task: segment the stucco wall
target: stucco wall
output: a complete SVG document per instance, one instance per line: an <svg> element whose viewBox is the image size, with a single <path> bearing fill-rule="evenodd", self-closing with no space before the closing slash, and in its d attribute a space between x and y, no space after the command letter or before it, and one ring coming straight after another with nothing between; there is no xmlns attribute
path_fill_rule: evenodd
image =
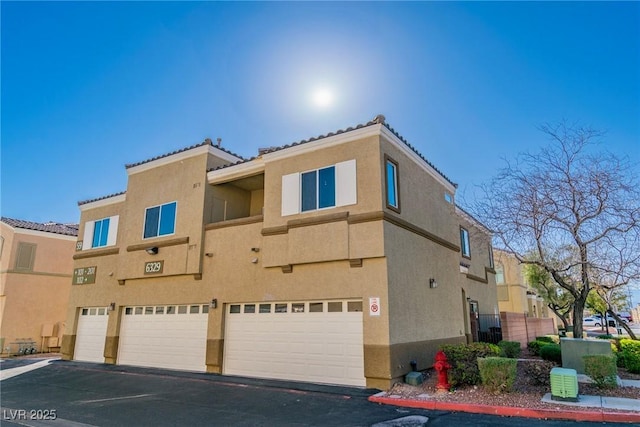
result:
<svg viewBox="0 0 640 427"><path fill-rule="evenodd" d="M0 222L0 231L5 240L2 255L2 272L0 276L0 337L4 338L4 347L10 347L10 352L18 351L18 346L13 344L17 339L29 339L35 341L35 346L39 351L43 343L42 338L43 324L53 328L53 334L60 337L65 329L66 309L70 293L73 265L72 255L75 248L75 237L17 229L13 229ZM33 271L20 271L14 270L18 245L22 242L36 244ZM44 341L44 348L48 347L48 342Z"/></svg>

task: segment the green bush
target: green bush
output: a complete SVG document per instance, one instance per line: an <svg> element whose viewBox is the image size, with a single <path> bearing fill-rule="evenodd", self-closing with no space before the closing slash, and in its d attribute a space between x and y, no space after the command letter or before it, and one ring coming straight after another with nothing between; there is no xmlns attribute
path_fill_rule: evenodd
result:
<svg viewBox="0 0 640 427"><path fill-rule="evenodd" d="M550 372L556 365L555 363L545 360L529 360L525 361L521 361L523 369L530 383L537 385L541 385L550 386Z"/></svg>
<svg viewBox="0 0 640 427"><path fill-rule="evenodd" d="M536 341L532 341L527 344L527 347L532 355L537 356L539 355L540 348L544 345L550 344L548 342Z"/></svg>
<svg viewBox="0 0 640 427"><path fill-rule="evenodd" d="M517 360L512 358L494 357L488 357L486 358L478 358L477 361L480 375L483 386L489 391L495 394L499 394L503 392L510 392L515 381L516 375Z"/></svg>
<svg viewBox="0 0 640 427"><path fill-rule="evenodd" d="M484 343L470 343L472 344L449 345L443 345L440 349L446 354L449 364L453 367L449 370L448 379L451 385L455 386L463 384L475 385L481 382L477 359L483 357L500 356L500 348L494 344Z"/></svg>
<svg viewBox="0 0 640 427"><path fill-rule="evenodd" d="M539 355L545 360L547 360L561 365L562 361L560 345L553 343L555 344L547 344L541 347L539 351Z"/></svg>
<svg viewBox="0 0 640 427"><path fill-rule="evenodd" d="M621 352L617 352L615 353L616 359L616 363L617 367L624 368L625 368L624 354Z"/></svg>
<svg viewBox="0 0 640 427"><path fill-rule="evenodd" d="M623 359L624 359L624 365L629 372L634 373L640 373L640 341L628 339L621 339L620 342L620 347Z"/></svg>
<svg viewBox="0 0 640 427"><path fill-rule="evenodd" d="M583 359L585 367L585 372L592 380L595 386L603 389L608 388L617 388L617 375L616 356L612 355L584 355Z"/></svg>
<svg viewBox="0 0 640 427"><path fill-rule="evenodd" d="M603 340L607 339L611 339L614 337L610 334L604 334L596 336L597 339L603 339Z"/></svg>
<svg viewBox="0 0 640 427"><path fill-rule="evenodd" d="M556 342L552 337L546 336L538 336L540 337L536 337L536 341L538 341L548 343L556 343Z"/></svg>
<svg viewBox="0 0 640 427"><path fill-rule="evenodd" d="M516 359L520 356L521 352L520 342L510 341L500 341L498 344L501 350L501 356L509 358L513 358Z"/></svg>

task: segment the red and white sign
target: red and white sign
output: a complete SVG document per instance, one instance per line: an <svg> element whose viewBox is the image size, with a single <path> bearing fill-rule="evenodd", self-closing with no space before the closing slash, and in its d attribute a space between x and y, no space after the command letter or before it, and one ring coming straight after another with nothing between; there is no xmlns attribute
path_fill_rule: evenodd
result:
<svg viewBox="0 0 640 427"><path fill-rule="evenodd" d="M372 297L370 298L369 299L369 308L370 316L380 316L380 298L378 297Z"/></svg>

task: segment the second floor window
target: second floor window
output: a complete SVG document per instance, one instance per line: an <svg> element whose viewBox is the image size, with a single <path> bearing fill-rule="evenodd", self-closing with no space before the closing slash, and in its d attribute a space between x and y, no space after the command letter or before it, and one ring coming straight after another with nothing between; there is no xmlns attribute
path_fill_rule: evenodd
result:
<svg viewBox="0 0 640 427"><path fill-rule="evenodd" d="M470 249L470 245L469 234L468 230L462 227L460 227L461 252L463 257L470 258L471 256Z"/></svg>
<svg viewBox="0 0 640 427"><path fill-rule="evenodd" d="M398 179L398 164L390 158L385 156L385 167L386 189L386 207L398 212L400 212L400 205Z"/></svg>
<svg viewBox="0 0 640 427"><path fill-rule="evenodd" d="M304 172L298 172L282 176L282 215L284 216L315 211L316 210L352 205L357 203L357 182L356 159L351 159L318 169Z"/></svg>
<svg viewBox="0 0 640 427"><path fill-rule="evenodd" d="M301 174L301 185L302 189L301 194L301 208L302 212L331 207L335 206L335 196L336 192L335 179L335 166L307 172Z"/></svg>
<svg viewBox="0 0 640 427"><path fill-rule="evenodd" d="M84 232L81 250L111 246L116 245L117 230L118 232L119 215L108 217L93 221L87 221L84 226Z"/></svg>
<svg viewBox="0 0 640 427"><path fill-rule="evenodd" d="M94 226L92 244L92 248L107 246L108 237L110 221L110 218L106 218L94 222Z"/></svg>
<svg viewBox="0 0 640 427"><path fill-rule="evenodd" d="M497 284L504 284L505 282L504 273L504 269L502 265L498 264L495 269L496 273L495 277L496 283Z"/></svg>
<svg viewBox="0 0 640 427"><path fill-rule="evenodd" d="M172 202L165 204L148 208L147 208L145 213L144 238L149 238L172 234L175 232L175 226L177 202Z"/></svg>

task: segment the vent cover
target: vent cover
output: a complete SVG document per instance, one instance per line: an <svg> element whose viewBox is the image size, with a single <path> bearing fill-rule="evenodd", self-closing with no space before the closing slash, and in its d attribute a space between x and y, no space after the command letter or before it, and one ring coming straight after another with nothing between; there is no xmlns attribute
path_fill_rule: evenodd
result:
<svg viewBox="0 0 640 427"><path fill-rule="evenodd" d="M551 399L556 400L570 401L577 402L578 400L578 388L577 373L575 369L561 368L552 368L550 373L551 393Z"/></svg>

